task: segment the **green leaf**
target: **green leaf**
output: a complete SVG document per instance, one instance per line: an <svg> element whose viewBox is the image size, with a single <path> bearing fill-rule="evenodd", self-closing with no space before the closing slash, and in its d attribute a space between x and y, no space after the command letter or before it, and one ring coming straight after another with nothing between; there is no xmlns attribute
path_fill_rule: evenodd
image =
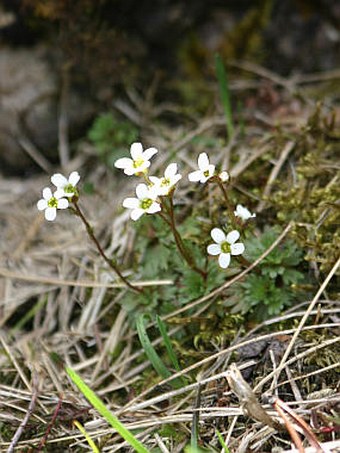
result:
<svg viewBox="0 0 340 453"><path fill-rule="evenodd" d="M285 269L284 274L283 272L282 277L284 284L289 285L296 284L302 281L304 277L302 273L296 270L292 269Z"/></svg>
<svg viewBox="0 0 340 453"><path fill-rule="evenodd" d="M65 367L66 371L69 376L74 383L86 398L93 406L105 419L130 445L133 448L139 453L149 453L149 450L141 444L127 428L119 421L117 417L112 414L112 413L97 396L87 385L75 371L69 367Z"/></svg>
<svg viewBox="0 0 340 453"><path fill-rule="evenodd" d="M164 271L168 270L171 255L171 251L168 248L161 244L158 244L154 246L149 245L145 253L145 257L144 261L145 263L143 267L143 275L146 278L155 278L162 275L164 279Z"/></svg>

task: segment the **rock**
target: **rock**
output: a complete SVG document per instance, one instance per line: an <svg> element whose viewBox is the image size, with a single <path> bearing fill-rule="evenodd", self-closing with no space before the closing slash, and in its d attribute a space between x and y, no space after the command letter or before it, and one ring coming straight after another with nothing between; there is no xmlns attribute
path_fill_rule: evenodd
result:
<svg viewBox="0 0 340 453"><path fill-rule="evenodd" d="M58 71L52 67L50 55L53 51L45 47L39 47L14 49L9 47L2 48L0 54L0 168L18 174L22 173L27 167L34 167L33 161L20 144L23 137L33 144L40 152L42 156L55 162L58 160L57 144L58 140L58 116L60 97L60 84ZM67 99L67 111L69 122L69 130L77 129L88 122L94 111L89 101L85 101L71 91Z"/></svg>

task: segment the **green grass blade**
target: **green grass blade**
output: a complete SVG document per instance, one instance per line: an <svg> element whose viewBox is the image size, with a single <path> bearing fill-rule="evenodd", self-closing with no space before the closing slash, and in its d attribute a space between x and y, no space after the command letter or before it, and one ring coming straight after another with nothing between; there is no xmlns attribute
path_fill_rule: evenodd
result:
<svg viewBox="0 0 340 453"><path fill-rule="evenodd" d="M158 327L163 339L169 357L174 367L178 372L182 370L181 369L176 355L172 346L171 341L167 333L167 332L165 324L159 316L157 314L156 319Z"/></svg>
<svg viewBox="0 0 340 453"><path fill-rule="evenodd" d="M233 116L232 115L231 99L227 74L221 58L219 54L215 54L215 68L220 90L221 100L224 111L224 113L226 120L226 124L229 141L234 134Z"/></svg>
<svg viewBox="0 0 340 453"><path fill-rule="evenodd" d="M230 451L225 443L225 442L221 433L217 430L216 429L216 433L218 437L220 443L223 449L224 449L224 453L230 453Z"/></svg>
<svg viewBox="0 0 340 453"><path fill-rule="evenodd" d="M144 350L153 367L162 378L165 379L170 378L171 374L167 367L166 367L153 346L149 338L145 327L144 320L144 315L140 315L136 321L136 326L139 339ZM169 383L175 388L180 388L183 386L180 380L177 378Z"/></svg>
<svg viewBox="0 0 340 453"><path fill-rule="evenodd" d="M201 447L193 447L190 445L189 445L185 447L184 452L187 453L207 453L209 451L210 453L210 450L199 448Z"/></svg>
<svg viewBox="0 0 340 453"><path fill-rule="evenodd" d="M87 385L81 378L72 368L66 367L66 371L69 376L74 383L82 393L93 406L105 419L130 445L133 448L139 453L150 453L134 436L111 412L97 396Z"/></svg>

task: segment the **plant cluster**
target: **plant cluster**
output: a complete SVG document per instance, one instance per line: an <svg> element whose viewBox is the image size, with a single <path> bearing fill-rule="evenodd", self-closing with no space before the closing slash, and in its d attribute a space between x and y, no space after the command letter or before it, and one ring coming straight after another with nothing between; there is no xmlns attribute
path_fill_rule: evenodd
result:
<svg viewBox="0 0 340 453"><path fill-rule="evenodd" d="M129 281L116 258L108 257L99 243L94 231L79 205L79 191L76 187L80 178L78 172L74 172L67 178L60 174L52 175L51 182L58 188L53 194L50 188L43 189L43 197L38 203L38 210L45 210L45 218L50 221L55 220L58 209L70 209L82 220L91 239L106 262L118 276L134 293L127 292L122 302L127 311L134 314L147 311L153 313L157 306L159 314L170 312L174 307L200 297L223 283L239 269L247 266L261 256L279 234L276 228L266 228L262 235L255 236L246 225L257 216L240 204L234 205L229 194L232 188L227 170L218 172L205 152L198 156L198 169L188 174L189 181L203 185L214 184L219 188L226 211L226 226L211 226L209 219L203 222L194 215L184 217L180 224L177 220L179 208L176 202L176 188L183 177L178 170L178 163L172 162L166 167L163 176L150 175L151 160L159 151L153 147L144 149L141 143L135 142L131 145L130 157L121 157L113 164L128 176L134 176L143 179L135 187L135 196L125 198L122 203L123 207L129 210L131 219L137 222L137 242L134 255L135 261L132 265L143 278L158 280L167 277L174 281L174 285L155 290L143 288ZM296 285L302 280L302 274L297 268L302 263L302 254L293 241L288 240L263 260L255 273L247 275L242 282L232 286L224 306L232 306L232 312L247 313L251 318L262 319L277 314L294 301ZM205 236L209 223L211 240ZM215 257L217 261L209 260L209 256ZM140 297L136 298L134 292L139 292ZM232 262L235 269L229 269Z"/></svg>
<svg viewBox="0 0 340 453"><path fill-rule="evenodd" d="M298 284L304 279L304 275L300 270L303 258L302 251L292 239L288 239L278 247L273 250L267 257L262 260L258 267L258 273L249 274L245 277L244 281L235 285L230 300L225 305L232 305L232 312L248 313L251 319L260 320L264 320L274 315L278 315L283 309L291 305L296 298L302 295L297 290ZM278 228L277 227L266 228L260 237L251 237L247 242L247 257L253 262L262 255L274 241L278 234Z"/></svg>

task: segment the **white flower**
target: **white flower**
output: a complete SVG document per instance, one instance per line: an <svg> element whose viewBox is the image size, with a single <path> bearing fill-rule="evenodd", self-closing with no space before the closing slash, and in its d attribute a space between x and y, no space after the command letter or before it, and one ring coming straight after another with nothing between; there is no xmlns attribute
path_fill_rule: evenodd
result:
<svg viewBox="0 0 340 453"><path fill-rule="evenodd" d="M80 179L80 175L76 170L70 174L68 178L59 173L55 174L51 177L51 182L58 188L54 195L57 195L57 198L66 197L72 197L77 194L77 190L75 186L76 186Z"/></svg>
<svg viewBox="0 0 340 453"><path fill-rule="evenodd" d="M137 184L136 191L137 198L126 198L123 202L123 206L132 210L130 214L131 219L135 221L139 219L144 213L152 214L160 211L161 209L160 204L156 201L157 193L152 187L148 187L145 183Z"/></svg>
<svg viewBox="0 0 340 453"><path fill-rule="evenodd" d="M211 236L215 243L211 244L207 247L207 252L211 255L215 256L219 255L218 261L221 268L226 268L230 265L231 255L240 255L244 252L245 248L244 244L239 242L239 243L235 242L240 238L240 233L236 230L232 231L226 235L221 229L217 228L213 228L211 231Z"/></svg>
<svg viewBox="0 0 340 453"><path fill-rule="evenodd" d="M240 204L238 204L235 211L234 210L234 214L236 217L240 217L243 221L250 219L248 218L252 218L256 217L256 215L255 213L251 213L248 209Z"/></svg>
<svg viewBox="0 0 340 453"><path fill-rule="evenodd" d="M167 166L164 173L164 177L160 178L154 176L150 176L149 178L151 182L153 187L159 196L168 195L170 191L175 185L182 177L177 171L177 163L172 163Z"/></svg>
<svg viewBox="0 0 340 453"><path fill-rule="evenodd" d="M45 210L45 219L49 221L55 220L57 212L57 209L67 209L69 205L68 199L62 197L61 193L54 192L54 196L50 188L47 187L43 189L43 198L38 201L37 206L38 210L42 211Z"/></svg>
<svg viewBox="0 0 340 453"><path fill-rule="evenodd" d="M228 172L226 171L222 171L219 175L220 180L223 182L227 182L230 178L230 176Z"/></svg>
<svg viewBox="0 0 340 453"><path fill-rule="evenodd" d="M114 165L116 168L123 169L125 174L131 176L139 173L143 173L150 165L150 161L151 157L155 155L158 151L155 147L149 148L144 151L141 143L136 142L131 145L130 149L130 153L132 158L121 158L116 161Z"/></svg>
<svg viewBox="0 0 340 453"><path fill-rule="evenodd" d="M191 182L199 182L204 183L215 174L215 166L209 163L209 159L206 153L201 153L198 157L198 164L199 170L189 173L188 178Z"/></svg>

